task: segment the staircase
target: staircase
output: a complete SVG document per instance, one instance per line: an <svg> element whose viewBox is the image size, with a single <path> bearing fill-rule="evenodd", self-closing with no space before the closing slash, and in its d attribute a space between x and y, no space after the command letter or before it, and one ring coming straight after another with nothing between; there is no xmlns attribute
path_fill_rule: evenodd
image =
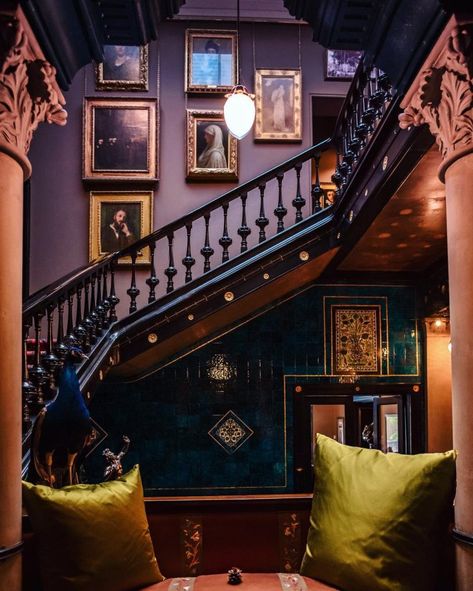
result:
<svg viewBox="0 0 473 591"><path fill-rule="evenodd" d="M269 307L318 278L364 230L422 154L427 141L422 130L417 129L400 133L397 124L398 105L401 97L393 93L388 77L376 68L361 62L339 117L334 137L314 146L123 249L76 270L30 297L25 303L23 316L25 357L23 386L24 468L28 461L28 443L33 417L55 393L55 376L70 345L80 346L89 356L78 369L82 392L89 402L96 386L106 375L121 380L136 377L166 364L202 343ZM330 201L320 182L329 149L335 151L337 164L331 178L336 188L334 200ZM150 261L143 270L142 261ZM34 351L27 355L27 346Z"/></svg>

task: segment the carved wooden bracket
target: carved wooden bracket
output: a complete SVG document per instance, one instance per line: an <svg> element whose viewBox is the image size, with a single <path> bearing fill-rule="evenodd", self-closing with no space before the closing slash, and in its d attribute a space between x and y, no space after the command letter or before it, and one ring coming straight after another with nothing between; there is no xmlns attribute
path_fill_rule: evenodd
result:
<svg viewBox="0 0 473 591"><path fill-rule="evenodd" d="M67 113L63 107L65 100L57 85L55 77L55 68L42 58L20 20L14 16L0 15L1 42L0 52L3 60L0 66L0 150L7 153L19 162L23 169L26 179L30 174L32 169L27 157L33 133L41 122L45 121L62 125L66 125ZM9 40L10 48L5 42Z"/></svg>
<svg viewBox="0 0 473 591"><path fill-rule="evenodd" d="M442 154L443 161L439 171L440 180L444 182L446 169L456 160L473 151L473 23L459 24L451 20L449 25L430 55L400 106L405 110L399 117L400 127L404 129L413 125L418 126L426 123L434 136Z"/></svg>

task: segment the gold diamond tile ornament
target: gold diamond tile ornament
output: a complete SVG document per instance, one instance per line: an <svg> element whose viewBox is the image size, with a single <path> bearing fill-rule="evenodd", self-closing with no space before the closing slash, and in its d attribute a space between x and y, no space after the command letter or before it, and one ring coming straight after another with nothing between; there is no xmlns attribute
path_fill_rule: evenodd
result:
<svg viewBox="0 0 473 591"><path fill-rule="evenodd" d="M232 411L230 410L216 423L208 433L211 438L228 454L232 454L238 449L253 435L254 431L240 418Z"/></svg>

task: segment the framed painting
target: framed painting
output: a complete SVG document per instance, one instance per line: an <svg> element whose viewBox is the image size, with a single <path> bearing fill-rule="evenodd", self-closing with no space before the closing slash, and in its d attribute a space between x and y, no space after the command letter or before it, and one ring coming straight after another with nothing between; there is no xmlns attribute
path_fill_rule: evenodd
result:
<svg viewBox="0 0 473 591"><path fill-rule="evenodd" d="M237 77L238 59L237 42L237 31L199 30L188 29L186 33L185 70L185 89L187 93L222 93L229 92L236 83Z"/></svg>
<svg viewBox="0 0 473 591"><path fill-rule="evenodd" d="M121 250L152 232L153 210L153 191L117 191L111 192L91 191L90 196L89 237L89 260L92 261L104 255ZM139 251L136 263L142 265L150 263L150 257L149 248ZM119 260L119 264L131 264L131 257L126 257Z"/></svg>
<svg viewBox="0 0 473 591"><path fill-rule="evenodd" d="M323 209L324 208L334 204L336 196L337 187L333 183L329 182L320 182L320 186L323 192L323 196L321 205Z"/></svg>
<svg viewBox="0 0 473 591"><path fill-rule="evenodd" d="M329 80L350 81L354 76L359 62L362 56L362 52L353 50L337 50L327 49L325 53L325 80Z"/></svg>
<svg viewBox="0 0 473 591"><path fill-rule="evenodd" d="M84 100L83 135L83 180L117 180L154 181L158 178L157 155L157 140L159 133L158 128L156 99L116 99L93 98Z"/></svg>
<svg viewBox="0 0 473 591"><path fill-rule="evenodd" d="M238 181L238 155L237 140L229 132L224 121L223 111L211 111L187 110L187 155L186 180L215 181Z"/></svg>
<svg viewBox="0 0 473 591"><path fill-rule="evenodd" d="M255 75L256 113L255 134L254 139L258 141L285 142L302 142L301 99L301 73L300 69L282 70L275 70L257 69Z"/></svg>
<svg viewBox="0 0 473 591"><path fill-rule="evenodd" d="M148 46L141 46L104 45L104 59L102 63L96 64L96 90L121 90L126 91L141 90L148 91Z"/></svg>

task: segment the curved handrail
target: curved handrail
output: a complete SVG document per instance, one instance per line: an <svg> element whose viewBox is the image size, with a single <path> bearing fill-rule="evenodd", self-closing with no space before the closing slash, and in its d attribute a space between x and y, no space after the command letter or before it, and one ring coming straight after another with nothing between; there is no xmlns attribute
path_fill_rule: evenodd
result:
<svg viewBox="0 0 473 591"><path fill-rule="evenodd" d="M117 307L120 302L114 278L120 261L127 263L131 279L129 288L123 290L129 299L129 314L138 310L137 298L141 293L141 277L137 278L139 257L148 259L149 277L142 282L148 291L147 305L175 291L176 256L186 254L180 261L185 269L182 285L199 280L211 269L211 257L216 254L212 244L222 247L220 265L257 246L261 252L261 243L318 212L331 203L337 203L337 216L343 194L392 98L389 82L382 72L361 62L338 119L334 136L304 150L289 159L160 228L121 250L104 256L70 273L35 293L25 302L23 312L24 336L24 427L30 424L30 415L36 413L44 403L44 395L71 344L77 344L89 350L98 344L111 325L117 321ZM333 201L329 202L320 182L319 173L320 159L323 152L334 145L337 150L337 166L332 178L337 190ZM29 331L34 324L34 362L27 361L27 346ZM289 212L285 190L289 186L296 220L288 224L285 218ZM234 226L239 213L234 205L230 222L228 216L229 204L239 200L241 222L237 230ZM203 270L194 277L195 253L196 247L203 260ZM301 171L306 162L310 164L310 196L304 186L309 177L301 177ZM47 333L45 354L41 349L41 332L45 315ZM167 266L164 270L156 264L157 251L162 259L167 255ZM233 230L241 239L239 250L231 235ZM249 223L249 212L258 218ZM266 213L271 206L274 216ZM160 269L165 278L160 280Z"/></svg>

